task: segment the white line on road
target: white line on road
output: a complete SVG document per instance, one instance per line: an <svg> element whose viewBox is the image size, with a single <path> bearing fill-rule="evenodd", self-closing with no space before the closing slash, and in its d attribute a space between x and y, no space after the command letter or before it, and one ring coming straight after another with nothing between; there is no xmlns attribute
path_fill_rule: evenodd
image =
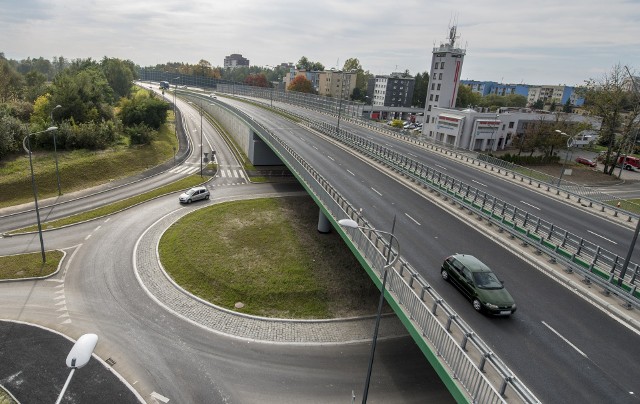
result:
<svg viewBox="0 0 640 404"><path fill-rule="evenodd" d="M542 321L543 326L544 325L550 330L563 340L585 358L588 358L586 354L579 349L572 343L558 332L550 326L544 321Z"/></svg>
<svg viewBox="0 0 640 404"><path fill-rule="evenodd" d="M314 149L319 150L316 146L312 146Z"/></svg>
<svg viewBox="0 0 640 404"><path fill-rule="evenodd" d="M95 231L99 230L101 227L101 225L97 226L94 230Z"/></svg>
<svg viewBox="0 0 640 404"><path fill-rule="evenodd" d="M594 232L590 230L586 230L590 233L596 236L612 243L616 245L618 244L618 243L601 235Z"/></svg>
<svg viewBox="0 0 640 404"><path fill-rule="evenodd" d="M329 159L335 162L334 158L330 157L332 156L327 156Z"/></svg>
<svg viewBox="0 0 640 404"><path fill-rule="evenodd" d="M524 201L520 201L521 203L526 205L537 210L540 210L540 208L531 204L528 203Z"/></svg>
<svg viewBox="0 0 640 404"><path fill-rule="evenodd" d="M151 396L157 400L158 400L164 403L168 403L169 402L169 398L163 396L159 394L154 391L154 392L151 393Z"/></svg>
<svg viewBox="0 0 640 404"><path fill-rule="evenodd" d="M353 176L355 176L355 174L349 170L346 171L351 174Z"/></svg>
<svg viewBox="0 0 640 404"><path fill-rule="evenodd" d="M472 182L474 182L479 185L485 187L487 187L487 185L476 180L472 180Z"/></svg>
<svg viewBox="0 0 640 404"><path fill-rule="evenodd" d="M84 240L86 241L87 240L91 237L91 234L90 234L86 236Z"/></svg>
<svg viewBox="0 0 640 404"><path fill-rule="evenodd" d="M380 196L382 196L382 194L378 191L372 187L371 188L372 190Z"/></svg>
<svg viewBox="0 0 640 404"><path fill-rule="evenodd" d="M415 223L420 226L421 224L416 220L409 215L410 214L405 213L406 216Z"/></svg>
<svg viewBox="0 0 640 404"><path fill-rule="evenodd" d="M436 164L436 166L444 170L447 170L447 168L438 164Z"/></svg>

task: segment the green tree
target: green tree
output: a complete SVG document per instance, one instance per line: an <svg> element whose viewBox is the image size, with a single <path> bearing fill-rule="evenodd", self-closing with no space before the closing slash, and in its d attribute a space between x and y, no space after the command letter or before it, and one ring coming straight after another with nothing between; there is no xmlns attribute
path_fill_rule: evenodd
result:
<svg viewBox="0 0 640 404"><path fill-rule="evenodd" d="M101 63L101 68L108 83L116 97L128 97L131 93L132 86L135 75L135 73L132 67L132 63L128 64L120 59L104 57Z"/></svg>
<svg viewBox="0 0 640 404"><path fill-rule="evenodd" d="M544 107L544 101L543 99L539 99L530 106L534 109L538 110L542 110Z"/></svg>
<svg viewBox="0 0 640 404"><path fill-rule="evenodd" d="M22 89L24 85L24 78L10 65L9 61L3 58L0 58L0 102L4 103L13 100L19 100L21 97Z"/></svg>
<svg viewBox="0 0 640 404"><path fill-rule="evenodd" d="M306 56L302 56L301 58L296 65L296 68L300 70L305 69L303 70L312 71L323 71L325 66L318 62L312 62L308 60Z"/></svg>
<svg viewBox="0 0 640 404"><path fill-rule="evenodd" d="M470 86L464 85L460 85L458 91L456 100L456 104L455 104L457 108L466 108L476 106L481 104L482 96L479 94L472 91Z"/></svg>
<svg viewBox="0 0 640 404"><path fill-rule="evenodd" d="M118 115L125 126L132 126L143 125L156 130L160 128L166 121L168 106L164 101L156 97L145 97L137 96L130 99L122 99L120 103L120 109Z"/></svg>
<svg viewBox="0 0 640 404"><path fill-rule="evenodd" d="M412 101L412 105L417 107L424 108L426 100L429 84L429 75L426 71L423 73L417 73L415 76L415 83L413 96Z"/></svg>
<svg viewBox="0 0 640 404"><path fill-rule="evenodd" d="M98 122L103 120L111 120L113 116L113 110L110 104L113 100L113 91L100 67L93 63L85 63L81 62L74 62L71 67L57 76L51 87L51 105L62 105L62 109L57 114L60 119L73 119L76 123L89 122Z"/></svg>
<svg viewBox="0 0 640 404"><path fill-rule="evenodd" d="M314 91L313 85L310 80L307 79L303 74L299 74L292 80L287 88L288 91L293 91L305 93L313 93Z"/></svg>

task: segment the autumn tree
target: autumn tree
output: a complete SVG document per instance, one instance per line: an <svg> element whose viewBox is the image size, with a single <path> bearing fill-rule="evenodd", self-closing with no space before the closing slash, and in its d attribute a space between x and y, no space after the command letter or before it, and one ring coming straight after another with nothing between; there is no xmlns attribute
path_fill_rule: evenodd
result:
<svg viewBox="0 0 640 404"><path fill-rule="evenodd" d="M313 85L311 81L307 79L304 75L300 74L292 80L287 88L288 91L293 91L305 93L313 93L314 91Z"/></svg>
<svg viewBox="0 0 640 404"><path fill-rule="evenodd" d="M261 73L257 74L251 74L246 77L244 81L244 83L251 86L264 87L268 87L269 85L265 74Z"/></svg>

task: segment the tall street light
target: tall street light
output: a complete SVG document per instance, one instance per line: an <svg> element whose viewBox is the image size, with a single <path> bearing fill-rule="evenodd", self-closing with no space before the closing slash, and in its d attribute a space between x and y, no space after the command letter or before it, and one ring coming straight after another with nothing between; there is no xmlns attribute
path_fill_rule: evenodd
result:
<svg viewBox="0 0 640 404"><path fill-rule="evenodd" d="M181 77L177 77L173 79L174 81L174 101L173 105L174 113L174 133L177 139L177 126L176 107L176 102L177 84L177 80L181 79L179 78Z"/></svg>
<svg viewBox="0 0 640 404"><path fill-rule="evenodd" d="M490 150L494 151L494 137L496 134L498 130L500 125L499 118L499 114L496 114L495 117L496 121L498 121L496 127L492 133ZM496 149L497 151L497 146Z"/></svg>
<svg viewBox="0 0 640 404"><path fill-rule="evenodd" d="M95 334L83 334L76 342L69 353L66 359L66 366L72 369L55 403L56 404L60 403L69 385L75 370L83 367L89 362L98 340L98 336Z"/></svg>
<svg viewBox="0 0 640 404"><path fill-rule="evenodd" d="M339 134L340 121L342 105L343 94L343 90L345 77L345 72L344 70L341 74L341 82L339 98L338 115L337 122L337 126L336 133ZM354 69L348 71L349 74L353 73Z"/></svg>
<svg viewBox="0 0 640 404"><path fill-rule="evenodd" d="M52 126L43 131L27 134L23 140L23 146L24 150L28 153L30 166L32 189L34 195L35 207L39 237L40 244L41 248L42 262L45 263L46 259L44 248L44 244L43 240L41 223L40 219L38 203L37 192L37 187L35 181L32 159L32 154L31 150L30 137L32 135L36 135L42 133L54 131L59 128Z"/></svg>
<svg viewBox="0 0 640 404"><path fill-rule="evenodd" d="M201 179L203 176L203 110L202 101L199 101L198 108L199 106L200 122L200 173ZM188 103L192 105L196 105L193 102L189 101Z"/></svg>
<svg viewBox="0 0 640 404"><path fill-rule="evenodd" d="M53 134L54 148L54 152L56 171L57 182L58 192L58 196L62 195L61 193L61 189L59 171L57 153L56 134L54 130ZM50 115L50 123L53 128L54 125L53 112L57 109L62 107L61 105L57 105L51 110Z"/></svg>
<svg viewBox="0 0 640 404"><path fill-rule="evenodd" d="M562 131L558 129L554 130L561 135L569 137L567 141L567 151L565 155L565 159L563 163L561 172L559 177L557 186L560 186L561 182L565 169L566 163L567 165L570 149L573 145L573 137Z"/></svg>
<svg viewBox="0 0 640 404"><path fill-rule="evenodd" d="M389 235L389 245L385 261L385 265L382 269L383 275L380 298L377 313L373 337L366 379L364 389L362 401L363 404L367 402L368 393L370 382L379 327L383 303L388 269L394 265L398 258L400 253L400 246L399 242L393 233L395 226L395 216L394 219L391 232L387 232L371 228L359 226L354 220L348 219L342 219L337 222L343 227L350 228L368 230L380 235ZM391 258L392 253L391 248L394 240L397 246L396 254Z"/></svg>

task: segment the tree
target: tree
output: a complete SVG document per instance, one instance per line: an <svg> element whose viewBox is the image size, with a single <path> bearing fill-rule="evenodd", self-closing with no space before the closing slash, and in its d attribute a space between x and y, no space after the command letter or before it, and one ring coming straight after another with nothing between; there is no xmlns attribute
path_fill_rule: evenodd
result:
<svg viewBox="0 0 640 404"><path fill-rule="evenodd" d="M324 67L321 63L317 62L312 62L308 60L306 56L302 56L301 58L296 65L297 70L318 71L323 71Z"/></svg>
<svg viewBox="0 0 640 404"><path fill-rule="evenodd" d="M211 72L212 68L211 63L206 60L202 59L198 62L199 74L200 76L206 77L211 76Z"/></svg>
<svg viewBox="0 0 640 404"><path fill-rule="evenodd" d="M542 110L544 107L544 100L542 99L537 99L531 106L532 108L538 110Z"/></svg>
<svg viewBox="0 0 640 404"><path fill-rule="evenodd" d="M313 93L314 91L313 85L310 80L307 79L303 74L299 74L293 79L287 88L288 91L293 91L305 93Z"/></svg>
<svg viewBox="0 0 640 404"><path fill-rule="evenodd" d="M413 96L412 101L412 105L417 107L424 108L426 100L429 84L429 75L426 71L423 73L417 73L415 77L415 83Z"/></svg>
<svg viewBox="0 0 640 404"><path fill-rule="evenodd" d="M20 99L22 88L24 84L24 79L10 64L6 59L0 57L0 102L3 103L12 100L16 100Z"/></svg>
<svg viewBox="0 0 640 404"><path fill-rule="evenodd" d="M466 108L476 106L481 104L482 97L480 94L473 92L470 86L464 85L460 85L459 87L455 104L457 108Z"/></svg>
<svg viewBox="0 0 640 404"><path fill-rule="evenodd" d="M354 100L365 101L365 97L367 92L368 72L364 72L364 71L358 59L356 58L350 58L345 61L343 67L343 71L347 72L352 71L356 73L356 84L351 96L351 99Z"/></svg>
<svg viewBox="0 0 640 404"><path fill-rule="evenodd" d="M264 73L261 73L257 74L251 74L246 77L244 83L251 86L265 87L269 87L269 84L266 77Z"/></svg>
<svg viewBox="0 0 640 404"><path fill-rule="evenodd" d="M122 99L120 105L119 117L124 125L129 126L143 125L156 130L160 128L166 121L166 113L169 105L161 99L154 97L149 97L137 96L131 99Z"/></svg>
<svg viewBox="0 0 640 404"><path fill-rule="evenodd" d="M118 98L123 97L128 97L131 93L132 84L135 72L132 68L132 63L128 64L120 59L104 57L101 63L101 67L106 79L114 93Z"/></svg>
<svg viewBox="0 0 640 404"><path fill-rule="evenodd" d="M615 163L611 164L613 151L619 156L624 146L633 142L639 129L640 103L631 101L634 96L628 92L625 78L627 74L621 65L617 63L611 70L599 79L591 79L587 81L585 86L578 89L580 95L585 99L584 108L591 113L602 118L599 141L600 145L608 147L604 161L604 172L611 175L615 167Z"/></svg>

